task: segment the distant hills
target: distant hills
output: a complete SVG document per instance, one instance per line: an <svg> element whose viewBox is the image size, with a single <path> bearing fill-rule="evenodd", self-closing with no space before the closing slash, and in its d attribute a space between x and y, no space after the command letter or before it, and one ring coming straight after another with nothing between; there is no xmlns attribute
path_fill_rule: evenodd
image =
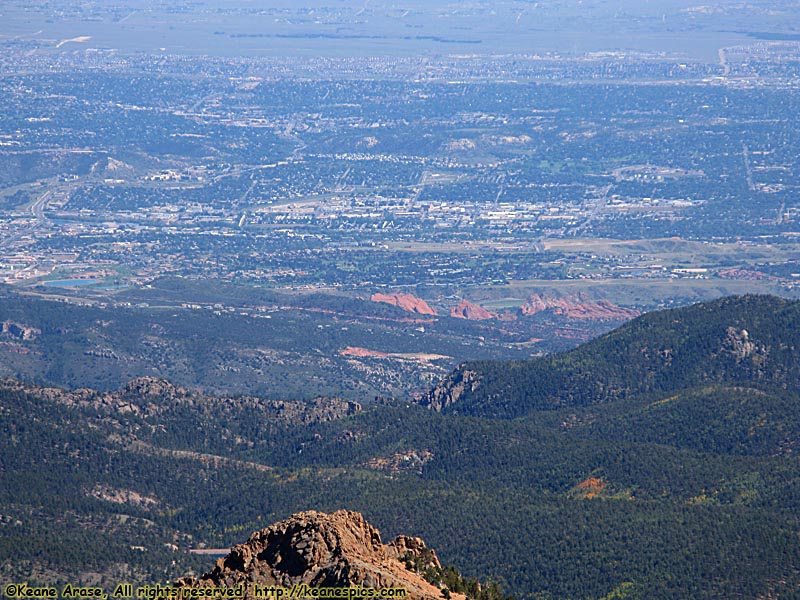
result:
<svg viewBox="0 0 800 600"><path fill-rule="evenodd" d="M506 362L476 362L463 364L427 396L426 403L436 410L492 417L520 417L538 410L597 405L639 396L656 397L697 387L723 385L753 387L769 392L800 393L800 303L773 297L746 296L727 298L682 309L649 313L573 350L528 361Z"/></svg>
<svg viewBox="0 0 800 600"><path fill-rule="evenodd" d="M800 429L797 345L800 304L771 297L745 296L645 315L574 350L530 361L470 363L459 368L428 396L426 406L391 399L364 405L333 399L273 401L249 396L216 397L192 392L154 378L138 379L114 392L46 388L4 379L0 384L0 580L38 582L155 583L209 571L209 560L187 550L226 547L298 511L357 510L390 538L400 533L424 538L443 560L468 577L493 580L518 598L790 598L800 593L800 462L796 453Z"/></svg>
<svg viewBox="0 0 800 600"><path fill-rule="evenodd" d="M463 360L528 358L535 354L568 348L597 335L630 318L624 311L611 320L574 319L548 311L522 318L507 311L500 319L474 305L452 316L438 312L421 298L401 293L374 294L372 298L333 292L282 291L203 280L176 277L156 279L146 286L79 296L72 290L49 287L23 288L0 286L0 375L47 385L113 390L142 375L162 378L182 386L222 395L237 393L264 395L285 399L342 394L359 401L370 401L376 396L406 397L425 392ZM348 348L363 348L361 355L349 353Z"/></svg>

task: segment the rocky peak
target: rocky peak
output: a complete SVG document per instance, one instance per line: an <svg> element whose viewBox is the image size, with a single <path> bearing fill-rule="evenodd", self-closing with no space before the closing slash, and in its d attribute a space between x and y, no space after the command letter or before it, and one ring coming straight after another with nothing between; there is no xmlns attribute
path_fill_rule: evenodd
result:
<svg viewBox="0 0 800 600"><path fill-rule="evenodd" d="M419 537L400 536L390 544L384 545L378 530L367 522L360 513L342 510L330 514L314 511L301 512L252 534L245 543L235 546L227 556L218 560L213 570L197 579L186 578L177 583L184 587L233 587L244 583L247 597L252 597L252 584L290 586L303 583L313 587L344 587L359 586L377 588L406 588L409 599L424 600L439 600L443 591L407 568L404 562L415 558L429 566L440 567L439 561Z"/></svg>

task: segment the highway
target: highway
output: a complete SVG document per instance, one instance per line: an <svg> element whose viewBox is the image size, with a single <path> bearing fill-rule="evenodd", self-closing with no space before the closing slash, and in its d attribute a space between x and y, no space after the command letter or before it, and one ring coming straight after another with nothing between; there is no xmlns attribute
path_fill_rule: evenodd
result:
<svg viewBox="0 0 800 600"><path fill-rule="evenodd" d="M44 213L44 211L52 195L52 189L46 191L39 196L39 198L30 205L30 214L40 221L46 221L48 220Z"/></svg>

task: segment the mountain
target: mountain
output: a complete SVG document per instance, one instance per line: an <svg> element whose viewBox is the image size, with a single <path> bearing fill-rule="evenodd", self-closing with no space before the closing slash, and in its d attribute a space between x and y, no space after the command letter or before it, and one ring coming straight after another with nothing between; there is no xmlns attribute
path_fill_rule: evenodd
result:
<svg viewBox="0 0 800 600"><path fill-rule="evenodd" d="M67 581L106 587L124 581L141 584L199 577L210 567L198 552L232 547L250 532L310 510L331 513L345 506L391 538L401 534L423 537L443 560L468 577L494 581L520 599L549 598L795 598L800 590L800 459L800 394L797 389L797 303L769 297L742 297L647 315L574 351L527 363L479 363L447 392L456 400L438 412L409 401L384 400L358 406L346 400L274 400L249 396L208 396L153 378L137 379L115 391L67 390L1 380L0 389L0 581L44 584ZM303 516L309 527L288 537L294 550L328 526ZM534 396L512 382L532 368L542 394ZM337 544L314 545L320 564L338 564ZM252 545L251 565L266 573L279 564ZM245 573L232 559L217 570L220 580ZM486 389L505 390L510 400L482 395ZM343 515L349 532L370 531ZM269 546L270 533L257 538Z"/></svg>
<svg viewBox="0 0 800 600"><path fill-rule="evenodd" d="M785 390L795 394L800 391L800 303L774 297L744 296L727 298L684 308L648 313L629 322L615 330L573 350L528 361L498 362L472 362L463 364L427 395L424 402L435 410L493 417L519 417L539 410L597 405L644 395L660 397L679 391L709 385L747 386L765 390Z"/></svg>
<svg viewBox="0 0 800 600"><path fill-rule="evenodd" d="M236 545L226 557L218 559L213 570L198 578L186 577L179 582L179 587L188 588L244 587L246 599L254 597L254 586L280 586L286 588L305 583L310 588L403 588L410 600L439 600L443 596L463 600L466 596L455 591L469 586L454 570L444 570L434 551L428 548L421 538L399 535L389 544L383 544L379 532L358 512L338 510L329 514L316 511L301 512L250 535L245 543ZM471 597L490 597L486 594L475 594L482 588L473 586Z"/></svg>

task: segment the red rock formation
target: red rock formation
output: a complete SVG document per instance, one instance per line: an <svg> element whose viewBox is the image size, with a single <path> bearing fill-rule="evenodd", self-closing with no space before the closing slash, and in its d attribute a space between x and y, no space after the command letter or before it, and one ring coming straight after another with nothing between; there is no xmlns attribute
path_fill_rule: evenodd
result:
<svg viewBox="0 0 800 600"><path fill-rule="evenodd" d="M245 543L235 546L227 556L218 560L214 569L198 579L186 578L178 582L179 587L244 587L244 598L254 598L254 585L290 587L295 584L306 584L311 587L343 588L357 586L376 588L405 588L409 600L442 600L442 590L426 581L420 574L409 570L402 561L409 557L417 557L423 568L441 566L434 552L426 547L422 539L402 535L389 544L383 544L378 530L368 523L360 513L340 510L330 514L313 511L302 512L262 530L253 533ZM464 595L452 594L453 598L463 599Z"/></svg>
<svg viewBox="0 0 800 600"><path fill-rule="evenodd" d="M537 294L533 294L526 303L522 305L520 309L523 315L530 316L554 307L550 301L546 302L543 297Z"/></svg>
<svg viewBox="0 0 800 600"><path fill-rule="evenodd" d="M534 294L530 298L520 309L523 315L529 316L548 310L555 314L574 319L600 321L617 321L628 320L640 315L639 311L618 306L606 300L593 301L583 296L574 296L556 297Z"/></svg>
<svg viewBox="0 0 800 600"><path fill-rule="evenodd" d="M607 487L608 483L601 478L593 477L589 477L577 485L577 490L582 497L589 499L599 497Z"/></svg>
<svg viewBox="0 0 800 600"><path fill-rule="evenodd" d="M481 307L466 300L462 299L457 306L450 308L450 317L459 318L470 320L485 320L497 318L497 315Z"/></svg>
<svg viewBox="0 0 800 600"><path fill-rule="evenodd" d="M403 293L387 294L376 293L371 296L371 301L376 302L385 303L400 307L404 310L417 314L430 315L437 315L436 311L429 306L425 301L410 294Z"/></svg>

